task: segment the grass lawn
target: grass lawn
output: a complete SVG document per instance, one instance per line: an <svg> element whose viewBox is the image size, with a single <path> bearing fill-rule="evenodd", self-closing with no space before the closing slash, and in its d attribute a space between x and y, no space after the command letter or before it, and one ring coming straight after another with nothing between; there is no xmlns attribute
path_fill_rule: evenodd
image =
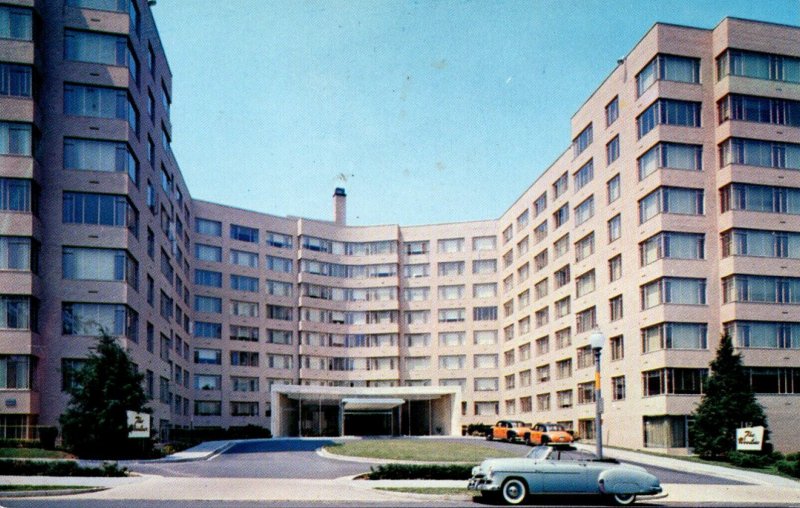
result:
<svg viewBox="0 0 800 508"><path fill-rule="evenodd" d="M48 450L37 448L0 448L0 458L21 458L25 459L30 458L65 459L69 459L74 458L74 456L66 452L55 450Z"/></svg>
<svg viewBox="0 0 800 508"><path fill-rule="evenodd" d="M81 490L94 488L89 486L55 485L24 485L20 484L18 485L0 485L0 492L25 492L34 491L57 490Z"/></svg>
<svg viewBox="0 0 800 508"><path fill-rule="evenodd" d="M431 462L467 462L478 463L487 458L512 457L521 457L528 451L527 447L520 446L519 452L509 452L480 444L447 442L447 441L418 439L381 439L379 440L361 440L326 446L326 450L333 454L349 456L395 460L407 460Z"/></svg>
<svg viewBox="0 0 800 508"><path fill-rule="evenodd" d="M476 496L480 496L480 492L476 491L471 491L465 488L422 487L417 488L405 487L380 487L375 490L380 490L420 494L439 495L462 495L475 497Z"/></svg>

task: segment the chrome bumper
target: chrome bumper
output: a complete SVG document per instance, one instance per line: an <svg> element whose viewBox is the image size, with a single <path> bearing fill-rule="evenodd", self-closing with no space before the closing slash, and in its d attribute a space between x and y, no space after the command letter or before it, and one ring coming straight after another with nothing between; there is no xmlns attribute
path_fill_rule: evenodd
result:
<svg viewBox="0 0 800 508"><path fill-rule="evenodd" d="M492 483L492 480L485 477L480 477L476 478L474 477L469 480L468 486L468 490L485 491L496 491L500 490L500 485Z"/></svg>

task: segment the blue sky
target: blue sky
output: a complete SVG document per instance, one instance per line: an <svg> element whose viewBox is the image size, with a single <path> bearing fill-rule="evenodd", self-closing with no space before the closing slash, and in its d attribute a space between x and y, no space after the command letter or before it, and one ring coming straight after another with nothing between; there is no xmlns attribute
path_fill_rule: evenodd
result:
<svg viewBox="0 0 800 508"><path fill-rule="evenodd" d="M348 224L356 225L396 223L407 225L497 218L569 146L570 117L644 34L657 21L711 28L727 15L800 26L800 0L668 0L394 1L372 0L324 1L276 0L160 0L153 10L173 75L173 149L193 197L273 214L330 219L333 188L344 185L348 194Z"/></svg>

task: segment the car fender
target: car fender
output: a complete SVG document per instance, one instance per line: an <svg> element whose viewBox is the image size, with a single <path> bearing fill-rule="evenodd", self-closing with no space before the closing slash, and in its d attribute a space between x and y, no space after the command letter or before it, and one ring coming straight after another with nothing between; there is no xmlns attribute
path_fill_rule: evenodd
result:
<svg viewBox="0 0 800 508"><path fill-rule="evenodd" d="M605 494L638 494L650 490L650 486L659 484L656 477L645 471L641 471L633 469L615 467L606 470L601 473L598 478L598 486L601 492Z"/></svg>

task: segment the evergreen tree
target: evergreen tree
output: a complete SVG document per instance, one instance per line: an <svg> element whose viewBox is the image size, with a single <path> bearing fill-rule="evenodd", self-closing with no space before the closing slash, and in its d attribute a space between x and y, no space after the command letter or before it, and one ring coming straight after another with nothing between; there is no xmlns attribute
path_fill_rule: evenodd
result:
<svg viewBox="0 0 800 508"><path fill-rule="evenodd" d="M711 373L704 383L704 394L699 405L693 414L694 420L690 429L691 443L696 453L703 457L712 458L720 458L729 452L735 450L736 429L745 425L767 427L767 421L762 406L758 403L752 390L740 356L734 352L731 338L727 334L722 337L715 358L710 364ZM763 441L767 440L767 431Z"/></svg>
<svg viewBox="0 0 800 508"><path fill-rule="evenodd" d="M66 410L61 416L62 435L66 445L82 458L120 458L129 456L142 447L141 440L128 439L127 411L146 412L145 406L148 401L142 386L143 375L139 373L125 350L118 345L115 339L103 331L98 339L96 350L92 352L83 366L75 372L75 382L67 389L70 399Z"/></svg>

